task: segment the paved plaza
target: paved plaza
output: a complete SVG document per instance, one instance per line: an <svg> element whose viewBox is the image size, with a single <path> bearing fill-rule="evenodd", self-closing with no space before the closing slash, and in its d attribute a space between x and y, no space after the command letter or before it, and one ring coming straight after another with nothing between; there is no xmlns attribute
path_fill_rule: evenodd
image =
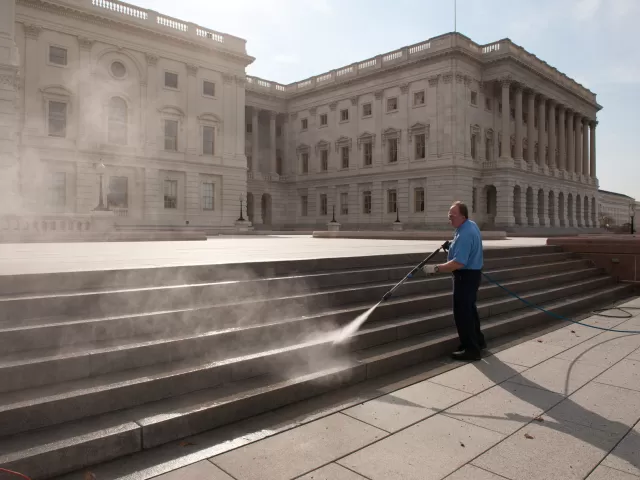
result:
<svg viewBox="0 0 640 480"><path fill-rule="evenodd" d="M227 236L213 237L205 241L129 242L0 244L0 274L42 273L95 270L238 263L268 261L393 254L424 252L429 253L442 245L442 241L377 240L355 239L324 239L298 235L284 236ZM537 245L545 245L546 238L514 238L505 240L484 241L485 248Z"/></svg>

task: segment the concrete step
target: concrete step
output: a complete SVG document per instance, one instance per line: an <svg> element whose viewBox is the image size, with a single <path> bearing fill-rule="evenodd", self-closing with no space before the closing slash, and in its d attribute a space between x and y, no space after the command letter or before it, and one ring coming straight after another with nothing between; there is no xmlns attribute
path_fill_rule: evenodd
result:
<svg viewBox="0 0 640 480"><path fill-rule="evenodd" d="M292 275L280 277L148 287L81 290L62 293L54 291L36 294L5 295L0 297L0 328L13 326L18 321L27 319L44 321L48 318L65 315L86 316L131 314L183 308L277 297L297 294L306 296L311 292L330 294L338 287L361 285L377 282L400 281L411 269L413 265L402 265L389 268L375 268L344 270L320 274ZM566 261L581 262L565 254L554 254L488 259L485 263L485 270L512 268L528 266L541 268L545 265L557 264Z"/></svg>
<svg viewBox="0 0 640 480"><path fill-rule="evenodd" d="M149 448L245 418L349 384L357 382L436 357L454 347L458 340L453 326L424 335L415 336L358 351L352 359L344 363L313 372L302 372L284 379L280 376L262 376L211 389L207 389L137 407L104 417L99 417L16 435L9 439L0 440L0 464L7 468L25 473L35 480L48 478L142 449ZM581 292L544 305L555 312L565 314L603 303L630 293L631 285L609 285ZM492 317L483 323L483 330L488 339L532 325L546 319L542 312L532 309L520 310Z"/></svg>
<svg viewBox="0 0 640 480"><path fill-rule="evenodd" d="M307 260L275 261L248 264L194 265L170 267L93 271L84 271L43 274L9 275L0 275L0 291L4 295L75 292L79 291L114 288L128 288L181 285L217 282L223 282L329 273L340 271L375 269L403 266L411 267L422 261L430 252L422 254L396 254L353 257L337 257ZM544 245L542 246L490 248L484 250L485 262L496 259L509 262L510 258L549 254L569 255L558 246ZM433 261L441 261L446 257L440 252Z"/></svg>
<svg viewBox="0 0 640 480"><path fill-rule="evenodd" d="M393 283L387 281L336 288L327 288L311 293L299 293L239 302L231 301L215 303L205 306L189 306L185 308L172 308L164 310L153 304L140 314L85 315L81 313L0 322L0 351L8 353L41 348L62 347L81 343L147 335L152 336L166 336L172 334L207 331L214 327L220 329L264 323L270 320L302 315L353 303L378 301L395 283L395 278ZM497 280L502 281L520 277L529 278L538 275L572 271L585 268L589 263L583 260L565 260L565 261L518 267L489 270L489 274ZM419 277L410 280L397 291L396 298L419 293L450 289L450 277L425 278L420 272Z"/></svg>
<svg viewBox="0 0 640 480"><path fill-rule="evenodd" d="M318 335L347 322L371 306L373 302L340 309L331 306L315 315L310 314L302 317L283 314L279 322L257 324L224 326L210 325L208 330L193 333L181 331L178 335L129 337L113 340L44 349L35 349L0 356L0 392L7 392L84 378L162 363L180 361L196 357L203 357L218 361L230 356L251 354L268 344L278 346L306 340L311 334ZM369 319L374 322L442 308L448 308L450 304L450 290L442 290L426 294L412 294L390 299L375 310ZM505 286L522 293L556 284L560 285L558 291L575 289L576 285L612 281L608 276L597 276L598 269L581 269L505 282ZM478 295L479 301L504 294L499 287L490 284L481 286ZM375 303L387 289L386 287L379 290ZM36 334L23 334L22 338L32 339ZM434 278L426 282L436 282Z"/></svg>
<svg viewBox="0 0 640 480"><path fill-rule="evenodd" d="M306 368L337 358L331 345L333 330L306 340L296 336L268 347L246 355L237 354L219 361L196 360L156 365L114 373L99 375L42 387L0 394L0 422L6 435L116 410L237 380L275 371L282 371L292 364L302 365ZM369 323L353 336L347 350L358 350L448 327L454 322L450 308L442 308L431 312ZM531 301L545 301L591 288L607 285L611 280L604 275L590 280L574 281L574 285L534 291L524 297ZM481 319L489 318L492 312L503 312L523 308L517 300L506 297L497 297L479 302L478 308ZM277 337L279 331L288 332L291 321L264 326L273 330L272 337ZM526 281L509 283L509 288L519 291L518 284ZM576 272L574 276L583 278L586 272Z"/></svg>

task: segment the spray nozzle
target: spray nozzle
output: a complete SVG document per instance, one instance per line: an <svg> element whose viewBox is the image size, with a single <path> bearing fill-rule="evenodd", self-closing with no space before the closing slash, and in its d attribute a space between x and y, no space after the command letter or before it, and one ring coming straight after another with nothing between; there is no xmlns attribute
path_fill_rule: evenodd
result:
<svg viewBox="0 0 640 480"><path fill-rule="evenodd" d="M382 301L386 301L391 297L392 293L390 290L389 292L385 293L386 294L382 297Z"/></svg>

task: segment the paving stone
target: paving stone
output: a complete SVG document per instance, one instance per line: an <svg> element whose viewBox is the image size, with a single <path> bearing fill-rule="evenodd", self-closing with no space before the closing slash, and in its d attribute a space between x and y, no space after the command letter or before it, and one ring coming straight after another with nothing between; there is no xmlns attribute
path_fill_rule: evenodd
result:
<svg viewBox="0 0 640 480"><path fill-rule="evenodd" d="M629 360L633 360L640 361L640 348L630 354L627 358Z"/></svg>
<svg viewBox="0 0 640 480"><path fill-rule="evenodd" d="M601 375L596 380L597 382L640 391L640 361L630 360L622 360Z"/></svg>
<svg viewBox="0 0 640 480"><path fill-rule="evenodd" d="M308 474L298 478L297 480L365 480L367 479L335 463L330 464L325 466Z"/></svg>
<svg viewBox="0 0 640 480"><path fill-rule="evenodd" d="M445 480L504 480L504 477L499 476L488 471L477 467L470 464L464 466L449 476L447 476Z"/></svg>
<svg viewBox="0 0 640 480"><path fill-rule="evenodd" d="M512 433L538 416L551 407L561 401L563 397L556 393L507 382L506 382L489 389L447 410L443 413L456 419L508 435Z"/></svg>
<svg viewBox="0 0 640 480"><path fill-rule="evenodd" d="M598 330L578 325L571 325L539 337L535 340L537 344L541 342L545 345L552 345L565 348L566 349L573 347L600 334ZM596 324L591 319L587 319L586 322ZM606 322L610 324L612 322Z"/></svg>
<svg viewBox="0 0 640 480"><path fill-rule="evenodd" d="M603 465L599 465L586 480L638 480L640 477L627 473L617 470L611 468Z"/></svg>
<svg viewBox="0 0 640 480"><path fill-rule="evenodd" d="M393 479L412 480L439 480L459 468L484 451L504 438L501 434L465 423L442 415L436 415L338 461L341 464L373 480L389 480Z"/></svg>
<svg viewBox="0 0 640 480"><path fill-rule="evenodd" d="M234 480L233 477L228 475L210 462L205 460L177 470L155 477L154 480Z"/></svg>
<svg viewBox="0 0 640 480"><path fill-rule="evenodd" d="M566 420L586 426L614 433L625 434L640 418L640 392L614 386L591 382L551 409L547 414L557 420Z"/></svg>
<svg viewBox="0 0 640 480"><path fill-rule="evenodd" d="M284 478L292 478L306 473L373 442L387 435L385 432L342 414L338 413L266 439L210 459L214 463L234 477L244 480L280 480Z"/></svg>
<svg viewBox="0 0 640 480"><path fill-rule="evenodd" d="M574 363L564 360L556 358L552 358L510 379L509 382L516 383L537 388L541 388L567 396L593 379L605 370L607 366L600 366L579 362Z"/></svg>
<svg viewBox="0 0 640 480"><path fill-rule="evenodd" d="M603 460L603 465L635 475L640 476L640 422L629 432L609 455Z"/></svg>
<svg viewBox="0 0 640 480"><path fill-rule="evenodd" d="M475 465L489 470L510 479L519 480L547 480L551 479L574 480L583 480L591 470L593 470L618 441L621 436L563 421L559 423L547 416L543 416L543 423L532 423L485 453L471 463Z"/></svg>
<svg viewBox="0 0 640 480"><path fill-rule="evenodd" d="M631 342L627 336L611 332L605 332L577 346L560 353L555 357L566 360L590 363L596 365L611 366L622 359L635 350L635 346Z"/></svg>
<svg viewBox="0 0 640 480"><path fill-rule="evenodd" d="M448 407L469 397L467 393L426 381L419 383L355 406L342 412L389 432L393 432L431 416Z"/></svg>
<svg viewBox="0 0 640 480"><path fill-rule="evenodd" d="M474 362L435 377L429 380L431 382L457 389L472 394L476 394L521 372L527 369L526 367L506 363L493 356L484 358L481 362Z"/></svg>
<svg viewBox="0 0 640 480"><path fill-rule="evenodd" d="M498 353L495 356L503 362L513 364L521 365L527 367L532 367L556 355L565 350L565 348L556 345L541 343L533 340L513 347Z"/></svg>

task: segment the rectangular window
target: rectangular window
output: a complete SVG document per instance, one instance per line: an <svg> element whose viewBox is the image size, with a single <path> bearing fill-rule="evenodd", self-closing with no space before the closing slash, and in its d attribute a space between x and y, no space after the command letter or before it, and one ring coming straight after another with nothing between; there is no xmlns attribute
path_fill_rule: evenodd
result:
<svg viewBox="0 0 640 480"><path fill-rule="evenodd" d="M321 150L321 171L328 171L328 150Z"/></svg>
<svg viewBox="0 0 640 480"><path fill-rule="evenodd" d="M343 122L345 122L349 120L349 111L348 109L344 109L340 111L340 120Z"/></svg>
<svg viewBox="0 0 640 480"><path fill-rule="evenodd" d="M206 182L202 184L202 206L203 210L214 211L214 183Z"/></svg>
<svg viewBox="0 0 640 480"><path fill-rule="evenodd" d="M308 126L308 119L304 118L306 119L301 119L301 129L303 130L307 130Z"/></svg>
<svg viewBox="0 0 640 480"><path fill-rule="evenodd" d="M328 215L328 203L327 194L320 194L320 215L324 216Z"/></svg>
<svg viewBox="0 0 640 480"><path fill-rule="evenodd" d="M165 138L164 145L164 149L168 151L177 151L178 147L177 141L178 131L178 121L174 120L164 120L164 134Z"/></svg>
<svg viewBox="0 0 640 480"><path fill-rule="evenodd" d="M301 169L303 174L304 174L308 173L309 155L308 153L302 153L301 158Z"/></svg>
<svg viewBox="0 0 640 480"><path fill-rule="evenodd" d="M397 97L387 98L387 112L397 111L398 107L398 101Z"/></svg>
<svg viewBox="0 0 640 480"><path fill-rule="evenodd" d="M396 163L398 160L398 139L394 138L388 140L389 144L389 152L388 150L389 158L389 163Z"/></svg>
<svg viewBox="0 0 640 480"><path fill-rule="evenodd" d="M372 103L362 104L362 116L364 117L368 117L372 115Z"/></svg>
<svg viewBox="0 0 640 480"><path fill-rule="evenodd" d="M214 127L210 126L203 126L203 155L214 155L214 137L215 131Z"/></svg>
<svg viewBox="0 0 640 480"><path fill-rule="evenodd" d="M62 137L66 137L67 113L67 104L62 102L49 101L48 124L48 132L49 136Z"/></svg>
<svg viewBox="0 0 640 480"><path fill-rule="evenodd" d="M252 157L251 155L247 155L247 167L249 171L251 171L253 170L252 165L253 167L252 161Z"/></svg>
<svg viewBox="0 0 640 480"><path fill-rule="evenodd" d="M363 192L363 214L371 214L372 208L372 198L371 193L370 191L367 191Z"/></svg>
<svg viewBox="0 0 640 480"><path fill-rule="evenodd" d="M414 189L414 212L419 213L425 211L425 193L424 188L420 187Z"/></svg>
<svg viewBox="0 0 640 480"><path fill-rule="evenodd" d="M419 134L415 136L415 159L422 159L426 158L426 134Z"/></svg>
<svg viewBox="0 0 640 480"><path fill-rule="evenodd" d="M164 82L165 87L176 89L178 88L178 74L176 73L169 72L165 72L165 84Z"/></svg>
<svg viewBox="0 0 640 480"><path fill-rule="evenodd" d="M424 105L425 103L425 93L424 91L420 91L418 92L414 92L413 101L413 105L415 106Z"/></svg>
<svg viewBox="0 0 640 480"><path fill-rule="evenodd" d="M277 156L276 159L276 172L278 175L282 175L282 158L281 156Z"/></svg>
<svg viewBox="0 0 640 480"><path fill-rule="evenodd" d="M246 126L246 133L252 133L252 124L250 123L249 122Z"/></svg>
<svg viewBox="0 0 640 480"><path fill-rule="evenodd" d="M476 91L471 91L471 105L476 106L477 106L477 97L478 95Z"/></svg>
<svg viewBox="0 0 640 480"><path fill-rule="evenodd" d="M164 180L164 209L177 209L177 196L178 184L177 180Z"/></svg>
<svg viewBox="0 0 640 480"><path fill-rule="evenodd" d="M474 160L477 158L477 154L476 150L477 150L476 146L477 142L477 136L476 134L472 134L471 137L471 155Z"/></svg>
<svg viewBox="0 0 640 480"><path fill-rule="evenodd" d="M326 114L321 114L320 117L320 125L322 126L326 126L328 123L328 115ZM305 126L304 128L306 128Z"/></svg>
<svg viewBox="0 0 640 480"><path fill-rule="evenodd" d="M485 108L490 111L492 110L492 102L491 98L487 97L485 97Z"/></svg>
<svg viewBox="0 0 640 480"><path fill-rule="evenodd" d="M203 84L203 94L206 96L214 97L215 95L215 84L212 82L208 81L204 81Z"/></svg>
<svg viewBox="0 0 640 480"><path fill-rule="evenodd" d="M388 199L387 208L387 212L390 213L396 213L397 209L397 193L395 189L389 189L387 195L387 201Z"/></svg>
<svg viewBox="0 0 640 480"><path fill-rule="evenodd" d="M343 191L340 195L341 216L342 215L348 215L348 193Z"/></svg>
<svg viewBox="0 0 640 480"><path fill-rule="evenodd" d="M50 204L53 208L58 209L63 209L66 205L66 172L56 172L51 174L49 189L49 196Z"/></svg>
<svg viewBox="0 0 640 480"><path fill-rule="evenodd" d="M53 46L49 46L49 62L56 65L67 66L67 49L61 47Z"/></svg>
<svg viewBox="0 0 640 480"><path fill-rule="evenodd" d="M120 208L128 208L128 177L120 176L109 177L109 184L107 196L107 204L109 207Z"/></svg>
<svg viewBox="0 0 640 480"><path fill-rule="evenodd" d="M304 195L302 196L301 197L301 216L308 216L308 196Z"/></svg>
<svg viewBox="0 0 640 480"><path fill-rule="evenodd" d="M365 166L373 165L372 164L372 143L368 142L362 145L363 149L363 162Z"/></svg>
<svg viewBox="0 0 640 480"><path fill-rule="evenodd" d="M342 147L341 150L341 168L346 169L350 168L349 167L349 148L347 147Z"/></svg>

